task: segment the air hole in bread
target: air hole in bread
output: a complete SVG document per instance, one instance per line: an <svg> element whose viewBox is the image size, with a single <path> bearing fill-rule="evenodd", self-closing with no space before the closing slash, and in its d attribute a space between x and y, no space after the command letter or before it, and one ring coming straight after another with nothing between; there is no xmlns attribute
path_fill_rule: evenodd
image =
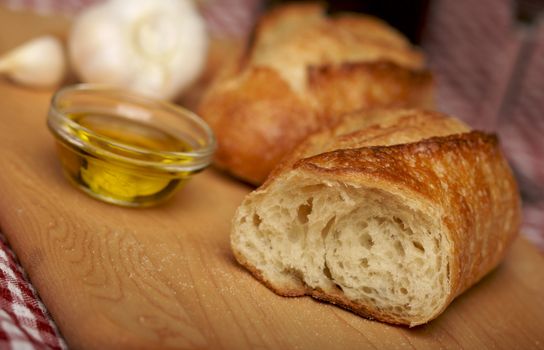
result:
<svg viewBox="0 0 544 350"><path fill-rule="evenodd" d="M258 228L261 223L262 223L262 219L258 214L254 213L252 219L254 226Z"/></svg>
<svg viewBox="0 0 544 350"><path fill-rule="evenodd" d="M393 216L393 221L399 225L402 230L406 230L407 229L403 221L399 218L395 216Z"/></svg>
<svg viewBox="0 0 544 350"><path fill-rule="evenodd" d="M378 224L378 225L382 225L386 222L386 218L382 217L377 217L375 218Z"/></svg>
<svg viewBox="0 0 544 350"><path fill-rule="evenodd" d="M396 216L393 216L392 218L394 223L396 224L398 228L406 234L409 235L413 235L414 233L410 227L400 218Z"/></svg>
<svg viewBox="0 0 544 350"><path fill-rule="evenodd" d="M372 238L369 233L365 232L361 235L360 240L360 245L367 249L371 249L373 247L374 243L373 239Z"/></svg>
<svg viewBox="0 0 544 350"><path fill-rule="evenodd" d="M327 223L323 228L321 231L321 238L324 239L328 234L336 218L334 215Z"/></svg>
<svg viewBox="0 0 544 350"><path fill-rule="evenodd" d="M324 269L323 267L323 272L326 277L331 280L332 280L332 276L330 272L329 268L325 263Z"/></svg>
<svg viewBox="0 0 544 350"><path fill-rule="evenodd" d="M343 291L341 286L335 282L333 278L329 268L327 264L325 262L325 265L323 269L323 274L331 281L332 281L333 288L334 288L341 292Z"/></svg>
<svg viewBox="0 0 544 350"><path fill-rule="evenodd" d="M361 264L360 265L365 268L368 268L369 266L368 260L367 258L364 258L361 260Z"/></svg>
<svg viewBox="0 0 544 350"><path fill-rule="evenodd" d="M314 198L310 197L305 204L300 205L298 208L297 213L298 221L303 224L307 223L308 221L308 216L311 214L312 210L313 203L313 199Z"/></svg>
<svg viewBox="0 0 544 350"><path fill-rule="evenodd" d="M401 293L405 295L408 294L408 290L406 288L402 287L401 286L400 291Z"/></svg>
<svg viewBox="0 0 544 350"><path fill-rule="evenodd" d="M412 241L413 246L422 253L426 252L425 251L425 249L421 243L417 241Z"/></svg>
<svg viewBox="0 0 544 350"><path fill-rule="evenodd" d="M284 267L282 272L286 275L290 277L290 279L298 285L301 286L306 286L306 285L302 271L292 267Z"/></svg>
<svg viewBox="0 0 544 350"><path fill-rule="evenodd" d="M395 244L395 248L399 256L404 257L405 255L405 251L403 246L401 242L400 241L396 241Z"/></svg>

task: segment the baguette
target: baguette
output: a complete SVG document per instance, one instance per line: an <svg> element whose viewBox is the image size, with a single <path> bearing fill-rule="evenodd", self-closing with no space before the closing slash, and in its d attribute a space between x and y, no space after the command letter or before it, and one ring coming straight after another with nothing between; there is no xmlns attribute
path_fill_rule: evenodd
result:
<svg viewBox="0 0 544 350"><path fill-rule="evenodd" d="M433 84L431 74L424 67L423 55L399 33L380 20L369 16L348 14L326 17L322 7L315 4L298 4L283 6L271 11L260 20L254 32L253 40L236 64L227 65L205 95L197 111L210 124L218 140L218 147L215 157L215 165L252 184L261 184L281 159L309 134L336 124L343 114L359 109L380 106L432 107L433 99L432 92Z"/></svg>
<svg viewBox="0 0 544 350"><path fill-rule="evenodd" d="M494 135L473 131L461 122L438 113L418 110L379 110L349 115L338 127L310 136L275 170L265 184L247 196L235 214L231 234L231 245L236 259L256 277L278 294L285 296L310 296L339 305L363 316L390 323L414 326L428 322L442 313L451 301L498 265L519 230L520 218L520 201L515 181Z"/></svg>

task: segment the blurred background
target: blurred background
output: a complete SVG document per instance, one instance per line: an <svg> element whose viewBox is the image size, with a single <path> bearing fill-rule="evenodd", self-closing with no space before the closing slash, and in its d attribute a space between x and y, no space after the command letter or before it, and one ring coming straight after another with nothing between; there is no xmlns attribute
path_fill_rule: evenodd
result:
<svg viewBox="0 0 544 350"><path fill-rule="evenodd" d="M367 0L355 1L342 0L329 2L329 11L353 11L370 13L385 20L409 37L411 41L423 47L437 83L438 109L462 119L475 128L498 133L503 147L516 173L524 202L524 215L523 234L544 252L544 0L419 0L407 1L385 0ZM211 37L219 41L242 40L248 36L256 19L266 8L284 2L277 0L197 0L198 7L206 22ZM35 12L45 16L53 14L65 16L68 20L86 7L102 0L0 0L0 4L11 9Z"/></svg>
<svg viewBox="0 0 544 350"><path fill-rule="evenodd" d="M414 43L423 47L436 81L438 109L463 120L475 128L497 133L518 180L523 200L523 221L522 234L531 241L544 253L544 0L368 0L354 1L329 1L329 11L353 11L369 13L382 18L402 32ZM0 232L0 348L9 347L10 339L27 348L65 349L66 345L3 237ZM204 19L212 41L208 61L208 67L199 83L179 102L191 106L205 87L226 55L246 39L260 13L269 7L284 2L277 0L195 0ZM3 24L5 28L18 28L18 39L6 31L0 33L0 46L6 48L19 44L16 40L35 35L27 28L18 26L18 20L29 17L29 13L41 15L51 32L62 37L72 18L85 8L102 0L0 0L0 21L11 21ZM52 24L44 19L52 15L56 16ZM13 296L23 295L24 303ZM5 16L6 8L10 8L10 16ZM31 17L38 22L41 17Z"/></svg>

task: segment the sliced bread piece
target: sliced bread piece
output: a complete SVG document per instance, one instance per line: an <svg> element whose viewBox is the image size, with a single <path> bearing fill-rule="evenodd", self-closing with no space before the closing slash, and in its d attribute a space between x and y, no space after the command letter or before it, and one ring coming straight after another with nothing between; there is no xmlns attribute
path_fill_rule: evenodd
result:
<svg viewBox="0 0 544 350"><path fill-rule="evenodd" d="M306 140L274 172L265 184L247 196L238 210L233 221L231 242L235 257L259 279L278 294L286 296L309 295L341 306L361 315L391 323L413 326L428 322L443 312L453 299L479 280L499 263L519 229L520 215L520 201L512 173L500 150L496 136L474 131L470 132L461 122L436 113L417 110L377 110L362 117L356 112L336 128L313 136Z"/></svg>
<svg viewBox="0 0 544 350"><path fill-rule="evenodd" d="M430 71L425 68L423 53L396 30L379 19L360 14L346 14L326 15L324 7L318 4L296 3L281 6L270 11L261 18L247 47L234 64L225 66L204 96L198 111L214 131L219 145L213 161L216 166L249 183L260 185L282 158L310 134L337 124L343 114L364 108L385 107L412 107L433 108L433 80Z"/></svg>

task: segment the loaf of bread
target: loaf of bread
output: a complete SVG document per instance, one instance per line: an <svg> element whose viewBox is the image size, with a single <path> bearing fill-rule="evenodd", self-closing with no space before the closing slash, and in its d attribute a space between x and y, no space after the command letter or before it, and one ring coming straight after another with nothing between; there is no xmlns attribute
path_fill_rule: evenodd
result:
<svg viewBox="0 0 544 350"><path fill-rule="evenodd" d="M422 54L399 33L380 20L368 16L349 14L326 17L321 6L314 4L299 4L280 7L266 14L257 25L252 41L234 64L227 65L202 99L198 113L210 124L218 140L215 164L242 179L254 184L261 184L280 159L309 134L326 127L334 126L344 113L363 108L382 106L417 107L432 107L432 76L424 67Z"/></svg>
<svg viewBox="0 0 544 350"><path fill-rule="evenodd" d="M360 315L386 322L413 326L425 323L440 315L451 301L498 265L519 229L520 217L520 201L514 178L494 135L470 130L461 122L434 112L400 109L353 113L335 128L313 135L302 143L273 173L262 186L247 196L234 215L230 242L236 259L258 279L278 294L285 296L308 295L347 308Z"/></svg>

